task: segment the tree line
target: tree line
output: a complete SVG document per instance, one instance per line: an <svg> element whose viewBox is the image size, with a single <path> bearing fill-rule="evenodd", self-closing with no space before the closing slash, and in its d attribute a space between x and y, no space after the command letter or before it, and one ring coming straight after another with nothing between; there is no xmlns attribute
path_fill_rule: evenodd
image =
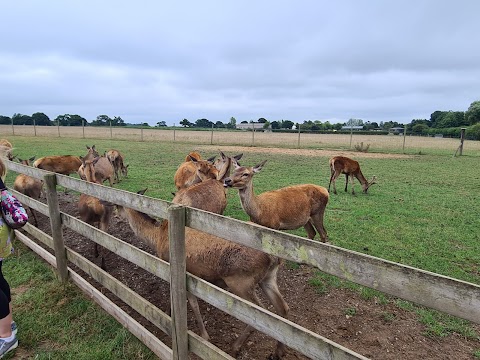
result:
<svg viewBox="0 0 480 360"><path fill-rule="evenodd" d="M468 127L468 132L472 137L480 140L480 101L473 101L466 111L435 111L431 114L429 119L413 119L409 124L402 124L395 121L389 121L377 123L353 118L344 123L337 123L333 124L328 121L314 120L306 120L302 123L295 123L289 120L279 120L269 121L263 117L254 122L263 123L264 129L281 130L301 129L303 131L336 131L341 130L343 126L354 126L365 131L375 131L380 130L387 131L393 127L406 127L408 133L420 135L431 135L437 133L456 136L462 127ZM151 127L148 123L133 124L127 123L118 115L111 118L107 115L100 115L90 122L80 115L73 115L69 114L59 115L52 121L45 113L37 112L30 116L16 113L11 117L0 115L0 124L27 125L52 126L136 126ZM185 128L218 128L235 129L237 124L235 117L231 117L227 124L220 121L213 122L205 118L191 122L185 118L178 123ZM166 121L158 121L155 127L167 127ZM253 123L253 120L245 121L239 123Z"/></svg>

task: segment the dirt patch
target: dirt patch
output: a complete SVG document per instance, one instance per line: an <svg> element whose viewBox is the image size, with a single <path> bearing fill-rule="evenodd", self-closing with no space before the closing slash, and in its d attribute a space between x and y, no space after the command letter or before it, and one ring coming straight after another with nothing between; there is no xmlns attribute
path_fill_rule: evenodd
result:
<svg viewBox="0 0 480 360"><path fill-rule="evenodd" d="M297 269L291 269L283 266L277 275L280 289L290 307L289 319L294 322L308 329L369 358L390 360L405 359L437 359L452 360L475 359L474 352L480 350L480 341L467 339L455 333L442 338L425 336L425 327L419 323L416 314L399 308L392 303L380 304L375 299L365 300L353 291L345 289L333 289L323 294L319 293L308 283L314 269L308 266L301 266ZM113 276L164 311L169 307L169 291L168 284L109 251L102 249L107 271ZM204 302L199 299L200 306L212 343L231 354L230 346L243 328L243 323ZM238 358L243 360L266 359L274 349L275 341L269 337L255 331L246 342ZM64 229L64 237L66 245L90 260L99 263L93 256L93 242L68 229ZM135 236L126 222L117 218L113 218L109 228L109 233L150 253L154 253ZM170 345L169 338L106 290L90 279L93 284L163 341ZM62 211L77 217L77 195L59 193L59 203ZM291 349L287 349L285 360L306 359L306 357ZM40 229L50 234L48 218L39 214ZM192 313L189 308L189 328L199 333ZM474 325L476 332L480 335L480 326Z"/></svg>
<svg viewBox="0 0 480 360"><path fill-rule="evenodd" d="M314 157L325 157L344 156L352 158L375 158L396 159L402 158L406 159L415 157L414 156L401 154L375 153L361 152L338 150L327 150L305 149L275 148L248 147L234 146L222 146L222 151L236 153L246 153L250 152L257 153L270 153L275 154L300 155ZM218 146L198 146L198 148L207 152L218 151Z"/></svg>

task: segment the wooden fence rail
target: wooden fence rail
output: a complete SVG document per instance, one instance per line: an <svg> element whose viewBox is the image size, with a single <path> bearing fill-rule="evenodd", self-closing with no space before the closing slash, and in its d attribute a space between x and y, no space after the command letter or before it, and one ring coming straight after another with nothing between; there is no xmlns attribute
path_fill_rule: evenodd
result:
<svg viewBox="0 0 480 360"><path fill-rule="evenodd" d="M169 229L175 229L170 238L175 237L175 244L184 243L184 227L188 226L295 262L312 265L323 271L368 287L475 322L480 324L480 286L455 279L318 242L196 209L178 206L165 201L87 182L56 174L55 183L59 185L162 218L169 218ZM307 356L313 359L363 359L364 357L327 339L190 274L186 274L182 263L172 273L168 263L60 211L61 225L66 226L157 276L170 282L172 296L185 299L184 291L187 291ZM156 341L145 339L144 343L163 359L183 359L188 350L206 359L228 359L230 356L190 331L181 331L185 323L186 307L172 308L173 320L154 306L81 256L66 248L66 259L84 271L170 336L176 328L177 334L173 341L174 349L166 352ZM7 161L7 165L11 170L41 179L48 179L51 173ZM50 217L51 213L47 205L18 193L14 193L24 204ZM53 249L54 243L51 237L28 224L24 230ZM171 255L180 259L185 256L181 246L170 246ZM125 320L125 316L118 316L118 310L114 310L116 319ZM136 327L120 321L129 329ZM73 271L68 267L68 273L72 279ZM18 232L21 240L26 237ZM172 283L177 285L172 291ZM54 264L61 263L54 259ZM181 324L174 324L179 319ZM182 333L189 334L182 338Z"/></svg>

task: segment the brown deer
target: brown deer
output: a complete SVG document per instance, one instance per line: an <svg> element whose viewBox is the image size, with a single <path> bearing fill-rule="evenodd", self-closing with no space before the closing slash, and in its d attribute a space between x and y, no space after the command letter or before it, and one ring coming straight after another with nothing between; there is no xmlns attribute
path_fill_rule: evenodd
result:
<svg viewBox="0 0 480 360"><path fill-rule="evenodd" d="M240 245L206 233L190 228L185 228L186 266L187 271L217 285L226 285L234 294L263 307L255 292L255 288L259 285L278 313L285 318L288 313L289 309L278 288L277 281L277 272L282 260L278 258L254 249ZM159 258L169 261L168 221L164 219L161 224L156 226L148 215L134 210L117 205L119 215L126 219L137 236L154 250ZM188 297L191 306L195 314L202 338L209 339L208 334L205 328L195 297L191 293ZM248 325L232 346L236 354L254 328ZM280 359L284 355L285 345L278 341L275 356Z"/></svg>
<svg viewBox="0 0 480 360"><path fill-rule="evenodd" d="M79 200L78 209L81 220L93 226L99 227L102 231L106 232L113 212L113 204L108 204L105 202L101 201L97 198L86 194L81 194ZM94 160L86 160L82 159L82 164L84 167L84 172L86 179L86 181L102 185L102 180L97 179L94 164ZM94 243L93 255L96 259L99 255L98 244ZM104 259L102 256L101 261L101 267L105 269Z"/></svg>
<svg viewBox="0 0 480 360"><path fill-rule="evenodd" d="M106 156L111 163L114 169L114 178L116 182L120 182L119 172L120 174L121 172L122 176L127 177L128 173L128 165L124 165L124 160L123 156L118 150L112 149L108 151L107 150Z"/></svg>
<svg viewBox="0 0 480 360"><path fill-rule="evenodd" d="M37 168L61 174L65 175L69 175L77 172L79 168L82 164L81 160L79 156L67 155L61 155L59 156L48 156L40 158L34 161L33 166Z"/></svg>
<svg viewBox="0 0 480 360"><path fill-rule="evenodd" d="M39 199L42 193L43 181L23 174L19 174L16 178L13 185L15 190L21 193L34 199ZM29 166L31 162L36 158L32 157L31 159L25 160L18 158L19 162L24 165ZM30 211L34 219L34 223L38 228L38 223L36 215L34 210L29 207L27 207Z"/></svg>
<svg viewBox="0 0 480 360"><path fill-rule="evenodd" d="M242 207L249 216L251 221L263 226L278 230L293 230L303 226L307 232L308 238L313 239L316 234L315 228L320 236L322 242L328 242L327 233L323 224L325 211L329 198L328 190L323 187L312 184L308 184L294 185L271 191L265 192L257 196L255 195L252 181L253 177L256 173L260 172L267 160L253 167L243 167L235 163L235 169L231 177L226 178L223 186L238 189Z"/></svg>
<svg viewBox="0 0 480 360"><path fill-rule="evenodd" d="M191 157L191 161L197 168L197 175L201 182L180 190L175 195L172 201L174 203L196 208L219 214L223 214L227 205L226 190L223 184L225 178L229 176L232 162L237 161L241 158L243 154L236 155L232 158L228 157L222 152L220 152L220 158L215 164L218 174L216 179L210 178L210 171L206 174L203 172L202 165L195 157Z"/></svg>
<svg viewBox="0 0 480 360"><path fill-rule="evenodd" d="M367 181L367 180L362 173L358 162L354 160L347 157L341 156L337 156L330 159L329 164L331 173L329 185L328 190L330 193L330 186L333 182L333 190L334 194L337 194L336 185L336 179L343 173L346 177L345 192L347 192L348 180L351 179L352 190L352 194L355 195L354 186L354 178L357 178L361 184L363 192L366 193L371 185L376 184L376 178L377 177L373 176L371 181Z"/></svg>
<svg viewBox="0 0 480 360"><path fill-rule="evenodd" d="M111 187L113 186L114 180L114 170L113 166L109 160L104 156L100 156L92 159L92 162L95 168L96 178L99 183L103 184L104 181L108 180ZM83 164L78 168L77 173L82 180L86 180L88 181L85 175L85 168L84 170L85 165Z"/></svg>
<svg viewBox="0 0 480 360"><path fill-rule="evenodd" d="M200 172L213 179L217 177L218 172L216 170L214 166L214 161L215 157L210 158L206 160L203 160L198 152L191 152L186 156L185 161L178 168L174 176L174 182L177 189L178 190L186 188L194 184L199 183L202 181L197 174ZM197 160L197 164L193 164L192 159Z"/></svg>
<svg viewBox="0 0 480 360"><path fill-rule="evenodd" d="M87 154L82 158L85 160L91 160L99 156L99 154L97 150L96 149L95 145L94 145L91 147L90 148L87 144L86 146L87 150L88 150Z"/></svg>
<svg viewBox="0 0 480 360"><path fill-rule="evenodd" d="M6 139L0 139L0 147L3 147L5 154L8 160L13 161L14 158L13 153L13 147L11 143Z"/></svg>

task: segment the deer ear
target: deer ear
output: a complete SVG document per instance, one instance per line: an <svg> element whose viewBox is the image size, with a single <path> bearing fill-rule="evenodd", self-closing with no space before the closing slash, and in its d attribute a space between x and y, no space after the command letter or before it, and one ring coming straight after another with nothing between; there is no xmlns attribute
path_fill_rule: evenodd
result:
<svg viewBox="0 0 480 360"><path fill-rule="evenodd" d="M210 163L213 164L215 160L215 157L217 156L214 156L206 160Z"/></svg>
<svg viewBox="0 0 480 360"><path fill-rule="evenodd" d="M237 161L241 159L243 155L243 153L240 154L236 155L233 157L236 161Z"/></svg>
<svg viewBox="0 0 480 360"><path fill-rule="evenodd" d="M35 156L34 156L30 158L29 161L31 161L35 160Z"/></svg>
<svg viewBox="0 0 480 360"><path fill-rule="evenodd" d="M235 168L236 169L241 167L236 158L232 158L232 161Z"/></svg>
<svg viewBox="0 0 480 360"><path fill-rule="evenodd" d="M137 191L137 194L144 195L148 188L145 188L145 189Z"/></svg>
<svg viewBox="0 0 480 360"><path fill-rule="evenodd" d="M197 163L197 159L196 158L191 156L192 155L189 155L190 159L192 162Z"/></svg>
<svg viewBox="0 0 480 360"><path fill-rule="evenodd" d="M267 160L264 160L263 162L253 167L253 171L256 173L260 171L261 171Z"/></svg>

